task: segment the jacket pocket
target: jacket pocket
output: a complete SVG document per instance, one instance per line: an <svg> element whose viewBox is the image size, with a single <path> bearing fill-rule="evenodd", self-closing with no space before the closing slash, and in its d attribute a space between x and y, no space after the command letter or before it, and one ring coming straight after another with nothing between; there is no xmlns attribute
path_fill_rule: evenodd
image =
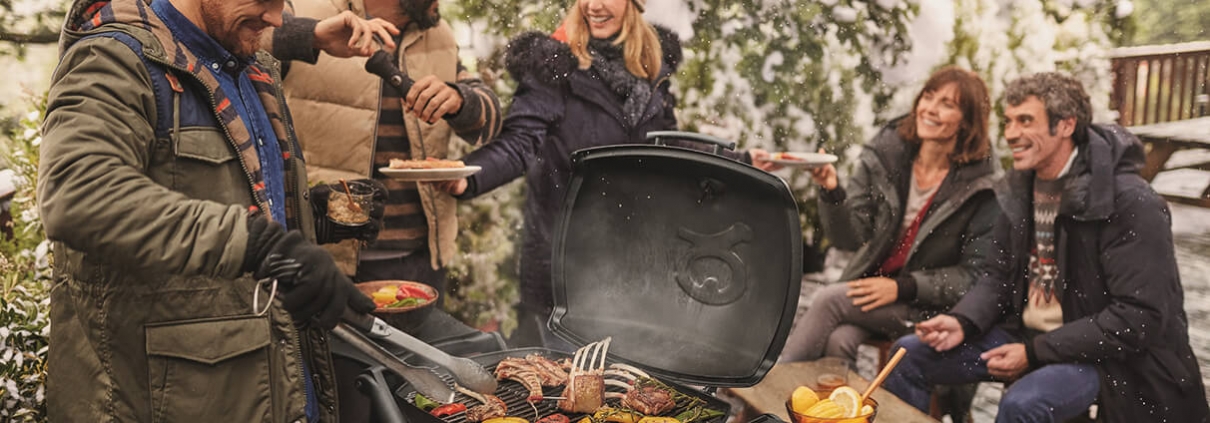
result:
<svg viewBox="0 0 1210 423"><path fill-rule="evenodd" d="M215 165L220 165L236 158L235 153L222 132L215 128L182 128L180 137L176 147L176 153L178 157L196 160Z"/></svg>
<svg viewBox="0 0 1210 423"><path fill-rule="evenodd" d="M250 205L252 200L249 178L234 148L219 128L201 127L184 127L178 136L165 141L169 148L163 160L159 165L162 169L152 171L152 175L163 175L160 183L176 191L181 192L193 198L214 201L225 204Z"/></svg>
<svg viewBox="0 0 1210 423"><path fill-rule="evenodd" d="M248 422L269 421L271 416L269 355L270 335L270 321L263 317L247 317L158 323L147 325L145 331L149 370L149 384L153 422L211 421Z"/></svg>
<svg viewBox="0 0 1210 423"><path fill-rule="evenodd" d="M1195 360L1182 360L1177 352L1168 349L1160 348L1155 348L1152 353L1167 379L1178 386L1182 392L1188 392L1192 389L1199 386L1200 379L1193 379L1200 374Z"/></svg>

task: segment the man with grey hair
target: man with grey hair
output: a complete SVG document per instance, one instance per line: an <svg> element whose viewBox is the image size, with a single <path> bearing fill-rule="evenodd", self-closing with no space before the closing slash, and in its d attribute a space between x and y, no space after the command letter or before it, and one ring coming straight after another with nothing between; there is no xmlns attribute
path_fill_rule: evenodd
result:
<svg viewBox="0 0 1210 423"><path fill-rule="evenodd" d="M887 379L884 387L918 408L927 409L931 386L989 380L1010 383L1001 399L997 422L1061 421L1084 414L1099 397L1099 420L1107 422L1205 422L1209 413L1198 365L1189 343L1182 288L1176 266L1168 206L1138 174L1144 159L1141 143L1119 126L1092 124L1090 100L1079 81L1059 73L1039 73L1009 82L1005 96L1006 138L1012 150L1013 168L997 191L1004 211L996 225L994 246L985 265L986 273L951 311L916 325L916 333L899 339L895 345L909 350L903 361Z"/></svg>

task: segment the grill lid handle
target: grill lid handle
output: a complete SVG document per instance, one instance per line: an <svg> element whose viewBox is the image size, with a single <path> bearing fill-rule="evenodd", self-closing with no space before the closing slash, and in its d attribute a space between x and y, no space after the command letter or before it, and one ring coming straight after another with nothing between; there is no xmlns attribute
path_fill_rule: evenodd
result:
<svg viewBox="0 0 1210 423"><path fill-rule="evenodd" d="M652 141L656 145L667 145L666 139L679 139L713 145L712 153L716 155L720 154L723 147L729 150L735 150L737 142L725 140L720 138L698 133L678 131L652 131L647 133L646 139Z"/></svg>

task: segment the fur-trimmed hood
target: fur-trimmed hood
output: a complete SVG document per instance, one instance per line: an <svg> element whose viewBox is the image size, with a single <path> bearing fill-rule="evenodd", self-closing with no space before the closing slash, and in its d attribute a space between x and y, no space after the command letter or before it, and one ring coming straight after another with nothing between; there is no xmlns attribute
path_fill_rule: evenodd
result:
<svg viewBox="0 0 1210 423"><path fill-rule="evenodd" d="M532 75L540 81L548 83L559 81L565 81L567 76L578 67L578 61L567 44L553 38L548 34L536 31L530 31L517 36L510 41L505 58L507 69L516 81L527 75ZM658 35L663 53L664 69L661 69L661 74L670 74L678 68L683 58L682 48L677 34L670 29L657 25L653 25Z"/></svg>

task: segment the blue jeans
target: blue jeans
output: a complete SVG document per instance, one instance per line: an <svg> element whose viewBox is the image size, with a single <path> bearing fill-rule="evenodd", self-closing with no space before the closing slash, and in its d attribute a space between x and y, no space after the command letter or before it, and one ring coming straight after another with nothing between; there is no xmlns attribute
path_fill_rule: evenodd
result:
<svg viewBox="0 0 1210 423"><path fill-rule="evenodd" d="M1021 341L1000 328L994 328L986 334L972 342L965 342L952 350L939 353L913 335L903 336L890 349L895 352L900 346L907 349L906 355L884 382L883 387L918 409L927 413L932 386L997 380L988 373L986 362L979 357L980 353L1002 345ZM996 422L1050 422L1061 421L1084 414L1097 397L1100 380L1094 365L1076 363L1049 364L1026 374L1011 384L1001 397Z"/></svg>

